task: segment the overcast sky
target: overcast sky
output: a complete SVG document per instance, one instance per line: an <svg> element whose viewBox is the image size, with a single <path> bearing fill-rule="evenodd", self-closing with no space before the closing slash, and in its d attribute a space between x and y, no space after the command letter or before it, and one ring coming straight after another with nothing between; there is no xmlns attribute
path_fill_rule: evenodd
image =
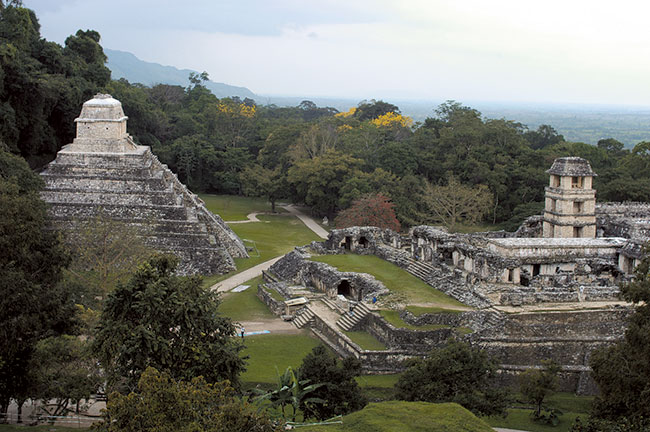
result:
<svg viewBox="0 0 650 432"><path fill-rule="evenodd" d="M541 0L392 0L186 0L23 0L25 6L35 10L40 20L42 36L60 43L79 28L99 30L104 47L133 53L142 60L208 72L212 80L247 87L258 94L357 98L406 98L472 101L565 102L650 106L650 32L647 25L650 3L639 0Z"/></svg>

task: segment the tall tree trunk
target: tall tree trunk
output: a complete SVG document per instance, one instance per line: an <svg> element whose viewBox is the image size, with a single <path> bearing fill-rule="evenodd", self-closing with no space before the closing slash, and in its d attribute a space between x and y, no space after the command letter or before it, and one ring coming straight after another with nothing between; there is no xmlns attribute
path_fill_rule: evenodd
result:
<svg viewBox="0 0 650 432"><path fill-rule="evenodd" d="M22 423L22 409L24 402L24 400L17 400L17 423Z"/></svg>
<svg viewBox="0 0 650 432"><path fill-rule="evenodd" d="M8 397L2 397L0 400L0 423L7 423L7 413L10 400L10 398Z"/></svg>

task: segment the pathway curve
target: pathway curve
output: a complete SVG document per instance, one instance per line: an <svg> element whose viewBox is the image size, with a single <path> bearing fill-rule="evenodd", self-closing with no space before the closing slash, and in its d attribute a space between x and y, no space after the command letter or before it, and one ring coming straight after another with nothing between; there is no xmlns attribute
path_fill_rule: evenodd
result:
<svg viewBox="0 0 650 432"><path fill-rule="evenodd" d="M249 280L261 275L261 274L282 257L280 256L264 262L230 277L211 286L210 289L222 292L229 291ZM292 205L282 205L287 211L298 218L310 229L321 238L326 239L328 238L329 233L315 222L311 217L306 215L296 208ZM253 222L252 218L256 218L257 213L252 213L248 215L249 220L243 221L227 222L230 223L240 223Z"/></svg>
<svg viewBox="0 0 650 432"><path fill-rule="evenodd" d="M259 212L254 212L247 215L247 220L226 221L225 222L229 224L238 224L254 222L261 222L257 217L258 214L262 214Z"/></svg>
<svg viewBox="0 0 650 432"><path fill-rule="evenodd" d="M323 239L327 239L330 233L324 229L316 223L314 219L307 215L303 213L297 208L293 204L280 206L284 208L289 212L299 218L306 226Z"/></svg>

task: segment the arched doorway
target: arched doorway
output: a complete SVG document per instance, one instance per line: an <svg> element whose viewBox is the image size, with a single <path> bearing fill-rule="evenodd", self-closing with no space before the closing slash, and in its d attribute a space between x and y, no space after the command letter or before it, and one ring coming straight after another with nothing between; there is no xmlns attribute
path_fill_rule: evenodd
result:
<svg viewBox="0 0 650 432"><path fill-rule="evenodd" d="M369 243L366 237L365 236L361 236L358 241L359 245L364 248L367 248Z"/></svg>
<svg viewBox="0 0 650 432"><path fill-rule="evenodd" d="M337 289L337 293L338 295L342 295L348 298L351 294L351 286L348 280L342 280L338 285Z"/></svg>

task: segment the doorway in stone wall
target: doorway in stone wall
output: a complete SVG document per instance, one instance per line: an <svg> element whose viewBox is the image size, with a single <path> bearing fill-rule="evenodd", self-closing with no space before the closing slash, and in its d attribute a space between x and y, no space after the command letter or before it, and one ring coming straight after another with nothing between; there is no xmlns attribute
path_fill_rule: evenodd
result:
<svg viewBox="0 0 650 432"><path fill-rule="evenodd" d="M338 285L337 289L337 293L338 295L342 295L346 297L350 297L351 295L351 286L348 280L342 280Z"/></svg>
<svg viewBox="0 0 650 432"><path fill-rule="evenodd" d="M361 247L366 248L367 248L369 243L366 237L365 236L361 236L358 242Z"/></svg>
<svg viewBox="0 0 650 432"><path fill-rule="evenodd" d="M352 238L350 236L346 236L345 238L344 245L345 250L350 251L351 249L352 242Z"/></svg>

